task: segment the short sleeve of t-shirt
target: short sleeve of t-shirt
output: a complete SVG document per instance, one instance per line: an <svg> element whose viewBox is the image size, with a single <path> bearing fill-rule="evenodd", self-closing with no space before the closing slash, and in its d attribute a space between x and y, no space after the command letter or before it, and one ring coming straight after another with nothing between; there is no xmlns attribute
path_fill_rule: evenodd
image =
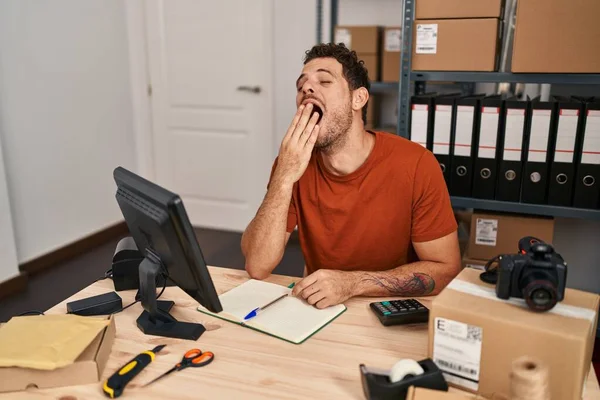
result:
<svg viewBox="0 0 600 400"><path fill-rule="evenodd" d="M430 151L425 151L418 162L415 174L413 190L413 200L411 240L414 242L424 242L434 240L450 234L457 229L457 223L453 212L447 187L439 164L435 157Z"/></svg>
<svg viewBox="0 0 600 400"><path fill-rule="evenodd" d="M293 194L292 196L287 216L286 231L290 234L295 228L297 224L297 213ZM268 191L270 184L275 170L277 165L278 158L276 158L273 164L271 171L267 188ZM294 186L293 192L297 190L297 182Z"/></svg>

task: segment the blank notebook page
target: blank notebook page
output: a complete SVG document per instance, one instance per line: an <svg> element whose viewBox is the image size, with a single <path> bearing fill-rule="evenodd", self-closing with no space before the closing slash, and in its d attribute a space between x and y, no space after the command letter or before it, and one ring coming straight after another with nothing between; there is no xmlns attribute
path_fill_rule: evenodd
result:
<svg viewBox="0 0 600 400"><path fill-rule="evenodd" d="M265 305L285 293L291 293L291 289L286 287L257 280L252 279L244 283L219 296L220 301L224 312L234 316L242 320L249 312L258 307Z"/></svg>
<svg viewBox="0 0 600 400"><path fill-rule="evenodd" d="M304 301L291 295L273 304L248 321L246 325L251 326L277 336L296 342L301 342L346 309L343 304L320 310ZM290 294L292 290L286 287L266 282L255 280L249 280L243 284L219 296L224 312L237 318L242 321L245 316L255 308L265 305L283 294Z"/></svg>
<svg viewBox="0 0 600 400"><path fill-rule="evenodd" d="M273 335L283 337L295 342L300 342L312 334L326 324L345 309L344 305L333 306L325 309L318 309L301 299L291 296L281 300L269 307L246 324L267 331Z"/></svg>

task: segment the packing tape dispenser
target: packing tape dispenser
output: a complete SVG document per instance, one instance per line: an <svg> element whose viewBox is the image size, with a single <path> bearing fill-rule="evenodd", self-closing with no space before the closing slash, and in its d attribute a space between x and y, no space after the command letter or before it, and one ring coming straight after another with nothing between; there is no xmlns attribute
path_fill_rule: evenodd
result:
<svg viewBox="0 0 600 400"><path fill-rule="evenodd" d="M417 361L410 359L401 359L395 363L390 370L368 367L360 363L361 380L365 397L369 400L403 400L407 397L408 387L413 386L426 388L434 390L448 391L448 386L441 372L434 362L430 359L425 359L421 361Z"/></svg>

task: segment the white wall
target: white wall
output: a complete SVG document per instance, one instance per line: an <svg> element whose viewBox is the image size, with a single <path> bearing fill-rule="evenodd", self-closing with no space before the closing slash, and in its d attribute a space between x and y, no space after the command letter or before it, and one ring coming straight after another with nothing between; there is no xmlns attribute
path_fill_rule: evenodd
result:
<svg viewBox="0 0 600 400"><path fill-rule="evenodd" d="M17 259L14 236L12 220L9 201L8 190L6 182L5 172L3 158L2 144L0 139L0 282L15 276L19 274Z"/></svg>
<svg viewBox="0 0 600 400"><path fill-rule="evenodd" d="M375 1L353 0L339 0L338 23L346 25L370 25L393 26L400 26L402 21L402 1L396 0L379 0Z"/></svg>
<svg viewBox="0 0 600 400"><path fill-rule="evenodd" d="M111 172L118 164L133 169L136 164L132 123L125 6L121 0L82 1L76 0L56 0L49 2L29 0L2 0L0 4L0 128L19 263L23 263L113 224L122 219L114 197L115 188Z"/></svg>
<svg viewBox="0 0 600 400"><path fill-rule="evenodd" d="M316 0L274 0L274 14L275 18L274 25L274 82L275 100L274 119L275 135L274 157L278 154L281 141L287 130L296 111L295 100L296 93L295 84L303 66L303 59L305 52L317 43L316 32Z"/></svg>

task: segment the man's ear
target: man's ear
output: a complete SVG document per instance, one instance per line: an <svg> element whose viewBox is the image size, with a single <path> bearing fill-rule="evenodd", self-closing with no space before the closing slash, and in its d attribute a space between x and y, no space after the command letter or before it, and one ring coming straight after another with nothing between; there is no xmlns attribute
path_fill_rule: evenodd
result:
<svg viewBox="0 0 600 400"><path fill-rule="evenodd" d="M360 111L365 105L367 102L369 98L369 94L366 88L362 87L359 88L353 91L352 98L352 109L356 111Z"/></svg>

